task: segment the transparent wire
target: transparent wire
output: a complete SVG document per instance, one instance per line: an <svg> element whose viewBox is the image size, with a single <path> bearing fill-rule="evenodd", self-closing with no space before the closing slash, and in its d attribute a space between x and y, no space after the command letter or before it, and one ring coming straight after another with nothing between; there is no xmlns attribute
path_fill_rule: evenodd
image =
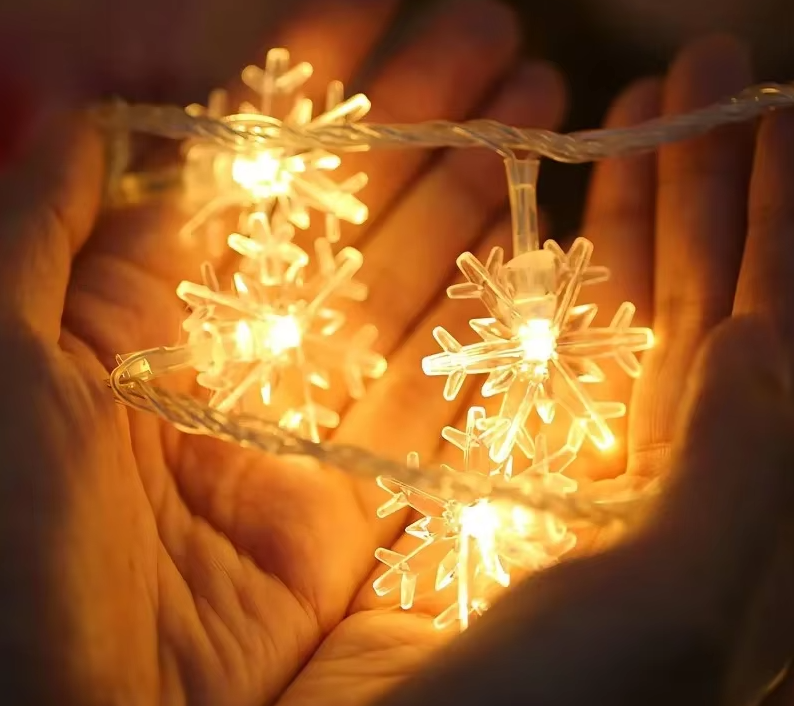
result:
<svg viewBox="0 0 794 706"><path fill-rule="evenodd" d="M435 496L468 504L486 496L508 508L517 506L549 514L573 525L609 526L616 523L631 524L644 513L653 494L644 488L630 489L606 500L597 488L572 495L550 492L530 483L507 482L499 477L462 474L443 467L413 466L388 459L356 446L312 441L261 417L227 413L213 409L191 396L167 390L169 376L183 369L186 363L184 349L160 347L121 358L109 378L108 384L118 402L136 410L154 414L186 433L207 435L277 456L302 457L339 469L351 476L375 481L378 477L387 476ZM157 367L150 362L153 357L158 359Z"/></svg>
<svg viewBox="0 0 794 706"><path fill-rule="evenodd" d="M485 144L495 145L506 151L525 152L557 161L572 163L587 162L630 153L653 150L666 143L689 139L722 125L750 120L771 109L791 107L794 103L794 84L764 84L748 88L732 98L690 113L668 116L625 128L561 134L543 130L507 126L491 120L476 120L461 124L445 121L434 121L415 124L377 125L362 122L342 125L322 124L301 126L277 124L257 116L242 124L203 115L190 115L181 107L111 104L95 108L94 115L105 127L153 134L175 139L202 139L236 149L247 149L253 144L304 149L318 148L333 151L451 147L456 148L481 147Z"/></svg>

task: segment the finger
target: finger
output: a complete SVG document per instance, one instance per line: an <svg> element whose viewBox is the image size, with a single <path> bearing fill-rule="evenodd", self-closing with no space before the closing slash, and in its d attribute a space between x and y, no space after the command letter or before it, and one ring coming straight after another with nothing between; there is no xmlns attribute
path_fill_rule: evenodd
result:
<svg viewBox="0 0 794 706"><path fill-rule="evenodd" d="M752 152L752 131L745 125L715 132L687 143L663 147L659 155L659 188L656 209L655 331L658 345L645 358L644 375L635 391L629 471L652 475L657 470L667 452L680 402L676 384L685 376L709 330L731 312L746 228L746 193ZM698 42L681 54L674 64L665 85L664 110L666 114L686 112L721 99L745 87L752 80L746 49L729 38L718 37Z"/></svg>
<svg viewBox="0 0 794 706"><path fill-rule="evenodd" d="M730 680L726 687L737 704L755 702L760 689L775 677L791 654L793 614L790 605L790 588L792 583L790 510L794 484L792 472L794 419L791 401L791 377L778 339L755 318L730 320L718 328L706 346L693 377L697 383L686 398L683 431L677 435L670 486L645 541L662 563L675 564L675 571L688 578L693 607L723 645L738 644L731 657Z"/></svg>
<svg viewBox="0 0 794 706"><path fill-rule="evenodd" d="M111 365L115 353L143 349L178 341L185 309L172 294L181 280L199 281L202 263L208 262L220 269L219 280L226 281L238 259L226 246L227 232L222 228L204 228L199 238L182 238L179 233L186 217L175 200L171 199L105 214L95 237L78 263L70 306L70 322L83 338L89 340L106 365ZM309 84L315 98L322 95L331 80L350 80L362 59L377 42L393 13L396 3L391 1L375 3L353 0L338 2L316 1L307 4L277 36L279 42L289 46L294 60L313 63L315 70ZM99 327L94 323L117 311L127 311L129 324L123 327Z"/></svg>
<svg viewBox="0 0 794 706"><path fill-rule="evenodd" d="M64 314L64 325L88 346L108 369L113 368L116 355L175 343L180 339L181 325L187 314L185 306L176 296L175 291L180 280L200 281L201 263L214 261L210 251L218 253L216 260L225 257L225 240L219 234L189 241L179 236L180 217L171 204L154 204L138 208L102 213L95 233L75 259Z"/></svg>
<svg viewBox="0 0 794 706"><path fill-rule="evenodd" d="M622 303L629 300L638 308L633 325L650 326L653 315L653 278L656 178L656 159L653 154L605 160L596 167L588 197L582 234L594 244L594 264L608 264L611 278L606 284L587 290L587 301L594 301L600 307L595 324L607 326ZM639 81L627 88L614 102L605 121L605 128L611 129L627 127L657 117L661 108L662 86L660 80L649 78ZM628 419L609 420L617 442L607 453L585 444L580 453L581 462L571 469L571 473L584 472L590 479L613 477L626 469ZM607 381L594 390L599 398L628 404L634 383L618 366L606 364ZM548 430L550 448L556 449L565 441L568 431L564 424L555 424Z"/></svg>
<svg viewBox="0 0 794 706"><path fill-rule="evenodd" d="M488 88L507 70L518 48L517 23L513 14L506 6L489 0L471 0L459 4L455 12L440 11L418 38L392 59L367 91L374 107L366 120L380 124L411 124L433 119L462 120L479 104ZM369 224L376 224L383 212L418 173L432 155L424 150L388 150L375 154L347 154L339 171L342 179L361 171L369 174L369 185L363 195L370 213ZM558 75L539 64L535 81L527 82L542 99L526 96L527 103L536 105L538 110L559 110L556 89L560 92ZM364 238L365 228L346 228L343 243L352 244ZM557 82L549 90L548 82Z"/></svg>
<svg viewBox="0 0 794 706"><path fill-rule="evenodd" d="M792 498L792 434L794 426L790 400L790 382L776 338L752 319L730 320L717 329L702 353L694 378L699 383L689 395L682 417L685 423L674 448L674 476L652 532L680 554L678 562L696 570L707 586L726 591L726 595L712 598L732 599L734 608L759 575L773 550Z"/></svg>
<svg viewBox="0 0 794 706"><path fill-rule="evenodd" d="M28 325L51 341L58 341L64 300L73 258L90 234L101 200L104 168L101 138L83 120L61 117L60 123L29 146L30 150L0 176L0 304L4 315L16 319L22 318Z"/></svg>
<svg viewBox="0 0 794 706"><path fill-rule="evenodd" d="M752 322L736 321L721 327L702 356L686 424L678 440L676 480L646 535L600 557L564 564L534 578L505 597L434 662L433 667L381 703L386 704L476 703L505 704L520 703L699 704L716 702L722 694L726 672L752 589L770 556L769 540L780 532L792 499L791 407L782 366L769 335Z"/></svg>
<svg viewBox="0 0 794 706"><path fill-rule="evenodd" d="M296 5L280 25L260 26L243 55L236 53L237 63L230 62L226 56L220 64L225 72L214 71L215 83L206 83L206 77L201 77L206 89L193 96L193 101L201 105L207 104L211 90L224 89L227 93L225 104L227 112L235 113L243 101L258 102L252 89L244 84L241 77L241 69L248 63L264 67L270 47L286 48L291 66L305 62L312 66L311 78L298 90L300 97L312 100L314 115L323 111L329 84L337 80L345 84L352 80L366 57L374 48L386 30L398 4L397 0L382 0L376 3L360 0L304 0ZM150 171L182 164L182 155L172 142L138 136L133 157L135 169ZM273 116L282 119L288 113L296 96L291 95L277 101ZM162 100L174 103L172 95Z"/></svg>
<svg viewBox="0 0 794 706"><path fill-rule="evenodd" d="M308 62L314 69L309 90L314 92L313 98L324 96L327 84L333 81L351 82L365 59L372 52L387 29L400 3L396 0L382 0L375 2L368 0L313 0L304 4L290 18L276 36L276 46L286 47L295 61Z"/></svg>
<svg viewBox="0 0 794 706"><path fill-rule="evenodd" d="M612 314L624 300L632 301L637 307L636 321L642 325L651 325L653 313L653 260L654 256L656 160L652 154L605 160L596 166L586 205L583 233L594 245L594 253L599 263L608 263L611 277L608 284L592 290L600 309L599 316L604 325L608 323ZM606 129L625 128L657 117L661 109L662 82L654 78L647 78L634 83L619 96L610 109L604 125Z"/></svg>
<svg viewBox="0 0 794 706"><path fill-rule="evenodd" d="M735 311L743 313L751 312L766 318L784 343L790 366L794 366L794 243L791 236L794 232L794 115L781 113L764 119L758 137L750 197L749 233L743 259L735 305Z"/></svg>

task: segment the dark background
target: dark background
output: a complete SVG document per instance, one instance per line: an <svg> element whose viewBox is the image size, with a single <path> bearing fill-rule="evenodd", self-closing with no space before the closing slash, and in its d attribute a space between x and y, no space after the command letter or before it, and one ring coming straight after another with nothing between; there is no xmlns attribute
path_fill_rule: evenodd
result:
<svg viewBox="0 0 794 706"><path fill-rule="evenodd" d="M677 50L690 39L716 31L727 31L745 40L751 47L759 81L794 81L794 0L503 0L516 9L525 29L527 55L541 57L557 64L566 76L570 89L568 120L563 129L569 131L598 127L610 100L632 79L651 74L661 75ZM589 165L566 165L544 162L539 186L540 204L551 217L555 237L563 237L578 226L586 184L590 169ZM433 0L407 0L402 31L409 31L412 20L440 3ZM445 0L451 10L457 0Z"/></svg>

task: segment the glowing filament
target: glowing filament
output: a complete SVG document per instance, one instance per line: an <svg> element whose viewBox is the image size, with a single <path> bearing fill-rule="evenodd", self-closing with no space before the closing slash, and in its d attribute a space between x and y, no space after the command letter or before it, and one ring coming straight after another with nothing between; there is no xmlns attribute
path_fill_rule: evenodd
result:
<svg viewBox="0 0 794 706"><path fill-rule="evenodd" d="M279 356L287 351L298 348L301 344L302 334L301 326L297 318L291 315L276 315L265 318L263 321L252 323L242 320L237 323L235 334L237 347L239 352L238 360L249 361L269 356Z"/></svg>
<svg viewBox="0 0 794 706"><path fill-rule="evenodd" d="M554 354L556 347L556 337L551 320L545 319L531 319L525 323L520 325L517 330L517 335L521 343L525 360L546 365Z"/></svg>

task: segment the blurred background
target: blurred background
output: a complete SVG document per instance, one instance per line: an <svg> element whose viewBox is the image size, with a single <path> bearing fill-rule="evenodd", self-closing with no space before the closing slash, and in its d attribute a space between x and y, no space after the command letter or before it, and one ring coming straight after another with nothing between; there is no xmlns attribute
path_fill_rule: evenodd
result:
<svg viewBox="0 0 794 706"><path fill-rule="evenodd" d="M524 24L527 54L555 62L567 77L570 87L570 107L565 131L597 128L610 101L631 79L650 74L661 74L679 47L690 39L715 31L727 31L745 40L752 48L758 81L794 81L794 2L790 0L503 0L516 9ZM563 237L578 225L589 167L544 163L539 184L539 201L551 217L555 237ZM429 10L445 2L453 6L456 0L407 0L400 30L406 31Z"/></svg>

